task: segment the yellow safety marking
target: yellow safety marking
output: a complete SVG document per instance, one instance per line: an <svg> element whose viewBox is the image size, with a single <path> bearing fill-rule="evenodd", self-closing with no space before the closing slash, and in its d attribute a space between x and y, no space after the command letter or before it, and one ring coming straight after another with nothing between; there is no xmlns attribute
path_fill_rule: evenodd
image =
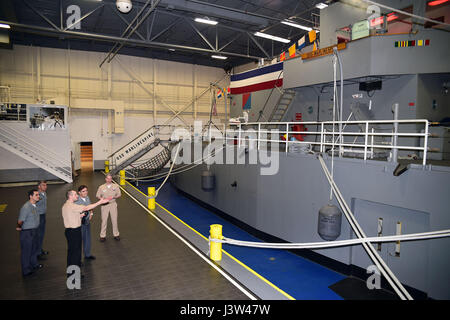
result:
<svg viewBox="0 0 450 320"><path fill-rule="evenodd" d="M0 213L3 213L5 210L7 206L7 204L1 204L0 207Z"/></svg>
<svg viewBox="0 0 450 320"><path fill-rule="evenodd" d="M297 300L262 276L242 262L223 249L222 248L222 252L228 256L233 260L257 277L285 296L289 299L292 300ZM206 241L209 242L209 239L183 221L161 205L157 202L156 201L156 205L157 205L176 219L195 233L201 237ZM127 183L144 196L147 197L144 193L131 184L127 181L125 182Z"/></svg>
<svg viewBox="0 0 450 320"><path fill-rule="evenodd" d="M257 277L281 293L289 299L292 300L296 300L296 299L278 287L262 276L242 262L223 249L222 248L222 252L228 256L233 260ZM158 203L155 203L164 210L175 218L204 239L209 242L209 239L204 236L196 230L177 217L175 215L165 208Z"/></svg>

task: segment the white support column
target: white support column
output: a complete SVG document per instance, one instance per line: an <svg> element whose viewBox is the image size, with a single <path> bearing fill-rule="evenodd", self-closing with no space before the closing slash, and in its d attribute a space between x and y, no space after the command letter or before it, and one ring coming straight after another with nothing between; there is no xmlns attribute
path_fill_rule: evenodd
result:
<svg viewBox="0 0 450 320"><path fill-rule="evenodd" d="M154 125L158 124L157 123L157 108L156 93L157 87L156 89L157 84L156 73L156 68L157 64L156 63L156 59L153 59L153 99L153 117Z"/></svg>
<svg viewBox="0 0 450 320"><path fill-rule="evenodd" d="M392 156L391 161L393 162L397 162L398 160L398 151L397 147L398 141L398 135L397 137L398 131L398 122L394 122L394 134L392 140L392 145L393 147L392 152ZM397 103L396 102L393 106L393 110L392 110L394 114L394 121L398 121L399 115L399 104Z"/></svg>
<svg viewBox="0 0 450 320"><path fill-rule="evenodd" d="M192 98L194 102L193 104L193 108L194 120L197 120L197 110L198 106L196 97L197 85L197 80L196 65L193 65L193 85Z"/></svg>
<svg viewBox="0 0 450 320"><path fill-rule="evenodd" d="M36 64L37 68L36 68L37 86L37 97L38 101L40 101L42 100L41 91L41 55L40 57L41 48L39 47L37 47L37 53Z"/></svg>
<svg viewBox="0 0 450 320"><path fill-rule="evenodd" d="M368 136L369 124L370 123L366 122L365 127L365 136L364 153L364 161L368 160L367 159L367 155L368 141ZM342 145L342 142L341 143Z"/></svg>

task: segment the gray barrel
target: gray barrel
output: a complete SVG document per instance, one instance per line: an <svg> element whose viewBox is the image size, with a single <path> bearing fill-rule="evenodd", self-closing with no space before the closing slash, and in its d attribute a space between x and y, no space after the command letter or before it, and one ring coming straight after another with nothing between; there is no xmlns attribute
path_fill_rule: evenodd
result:
<svg viewBox="0 0 450 320"><path fill-rule="evenodd" d="M318 226L318 232L321 238L328 241L334 240L338 238L341 232L341 226L342 214L340 210L337 206L333 205L326 205L319 209Z"/></svg>
<svg viewBox="0 0 450 320"><path fill-rule="evenodd" d="M215 187L215 176L211 171L207 170L205 171L203 171L201 177L201 185L203 190L206 191L210 191L214 189Z"/></svg>

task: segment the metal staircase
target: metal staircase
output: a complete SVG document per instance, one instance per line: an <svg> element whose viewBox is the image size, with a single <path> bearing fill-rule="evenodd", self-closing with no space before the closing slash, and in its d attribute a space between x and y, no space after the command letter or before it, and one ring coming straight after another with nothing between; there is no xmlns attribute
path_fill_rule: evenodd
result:
<svg viewBox="0 0 450 320"><path fill-rule="evenodd" d="M61 179L69 183L72 183L72 168L70 160L66 160L51 150L41 144L37 141L28 137L20 132L3 123L0 125L0 146L5 149L15 154L41 168Z"/></svg>
<svg viewBox="0 0 450 320"><path fill-rule="evenodd" d="M135 177L136 177L156 172L163 168L170 159L170 153L167 148L162 147L160 138L156 136L159 134L160 126L153 126L142 133L110 155L108 157L110 165L110 170L112 174L116 174L121 170L131 166L129 172ZM159 146L161 147L161 151L150 159L145 161L137 166L132 165L136 162L150 151Z"/></svg>
<svg viewBox="0 0 450 320"><path fill-rule="evenodd" d="M275 106L268 120L268 122L277 122L282 120L287 111L295 96L296 92L292 90L282 90L282 93Z"/></svg>

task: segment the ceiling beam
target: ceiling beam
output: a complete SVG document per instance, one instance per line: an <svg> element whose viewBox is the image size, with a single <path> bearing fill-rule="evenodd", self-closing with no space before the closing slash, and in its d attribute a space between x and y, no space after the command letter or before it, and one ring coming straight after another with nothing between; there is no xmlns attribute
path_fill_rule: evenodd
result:
<svg viewBox="0 0 450 320"><path fill-rule="evenodd" d="M193 23L186 18L184 19L194 30L206 43L211 49L215 51L216 49L208 40L198 29Z"/></svg>
<svg viewBox="0 0 450 320"><path fill-rule="evenodd" d="M120 37L94 33L83 32L68 30L56 30L52 28L29 25L0 20L0 23L8 24L11 26L13 33L15 31L46 36L61 37L76 39L83 39L113 43L118 42L122 42L132 46L152 48L171 48L189 52L206 53L216 53L215 50L175 44L164 43L153 41L145 41L134 39L127 39ZM245 58L251 60L256 60L256 61L262 57L236 53L232 52L222 52L222 54L227 56Z"/></svg>
<svg viewBox="0 0 450 320"><path fill-rule="evenodd" d="M41 13L29 3L25 0L22 0L25 4L27 6L35 13L38 15L49 24L56 30L60 30L60 28L55 25L49 18L45 17L45 15Z"/></svg>

